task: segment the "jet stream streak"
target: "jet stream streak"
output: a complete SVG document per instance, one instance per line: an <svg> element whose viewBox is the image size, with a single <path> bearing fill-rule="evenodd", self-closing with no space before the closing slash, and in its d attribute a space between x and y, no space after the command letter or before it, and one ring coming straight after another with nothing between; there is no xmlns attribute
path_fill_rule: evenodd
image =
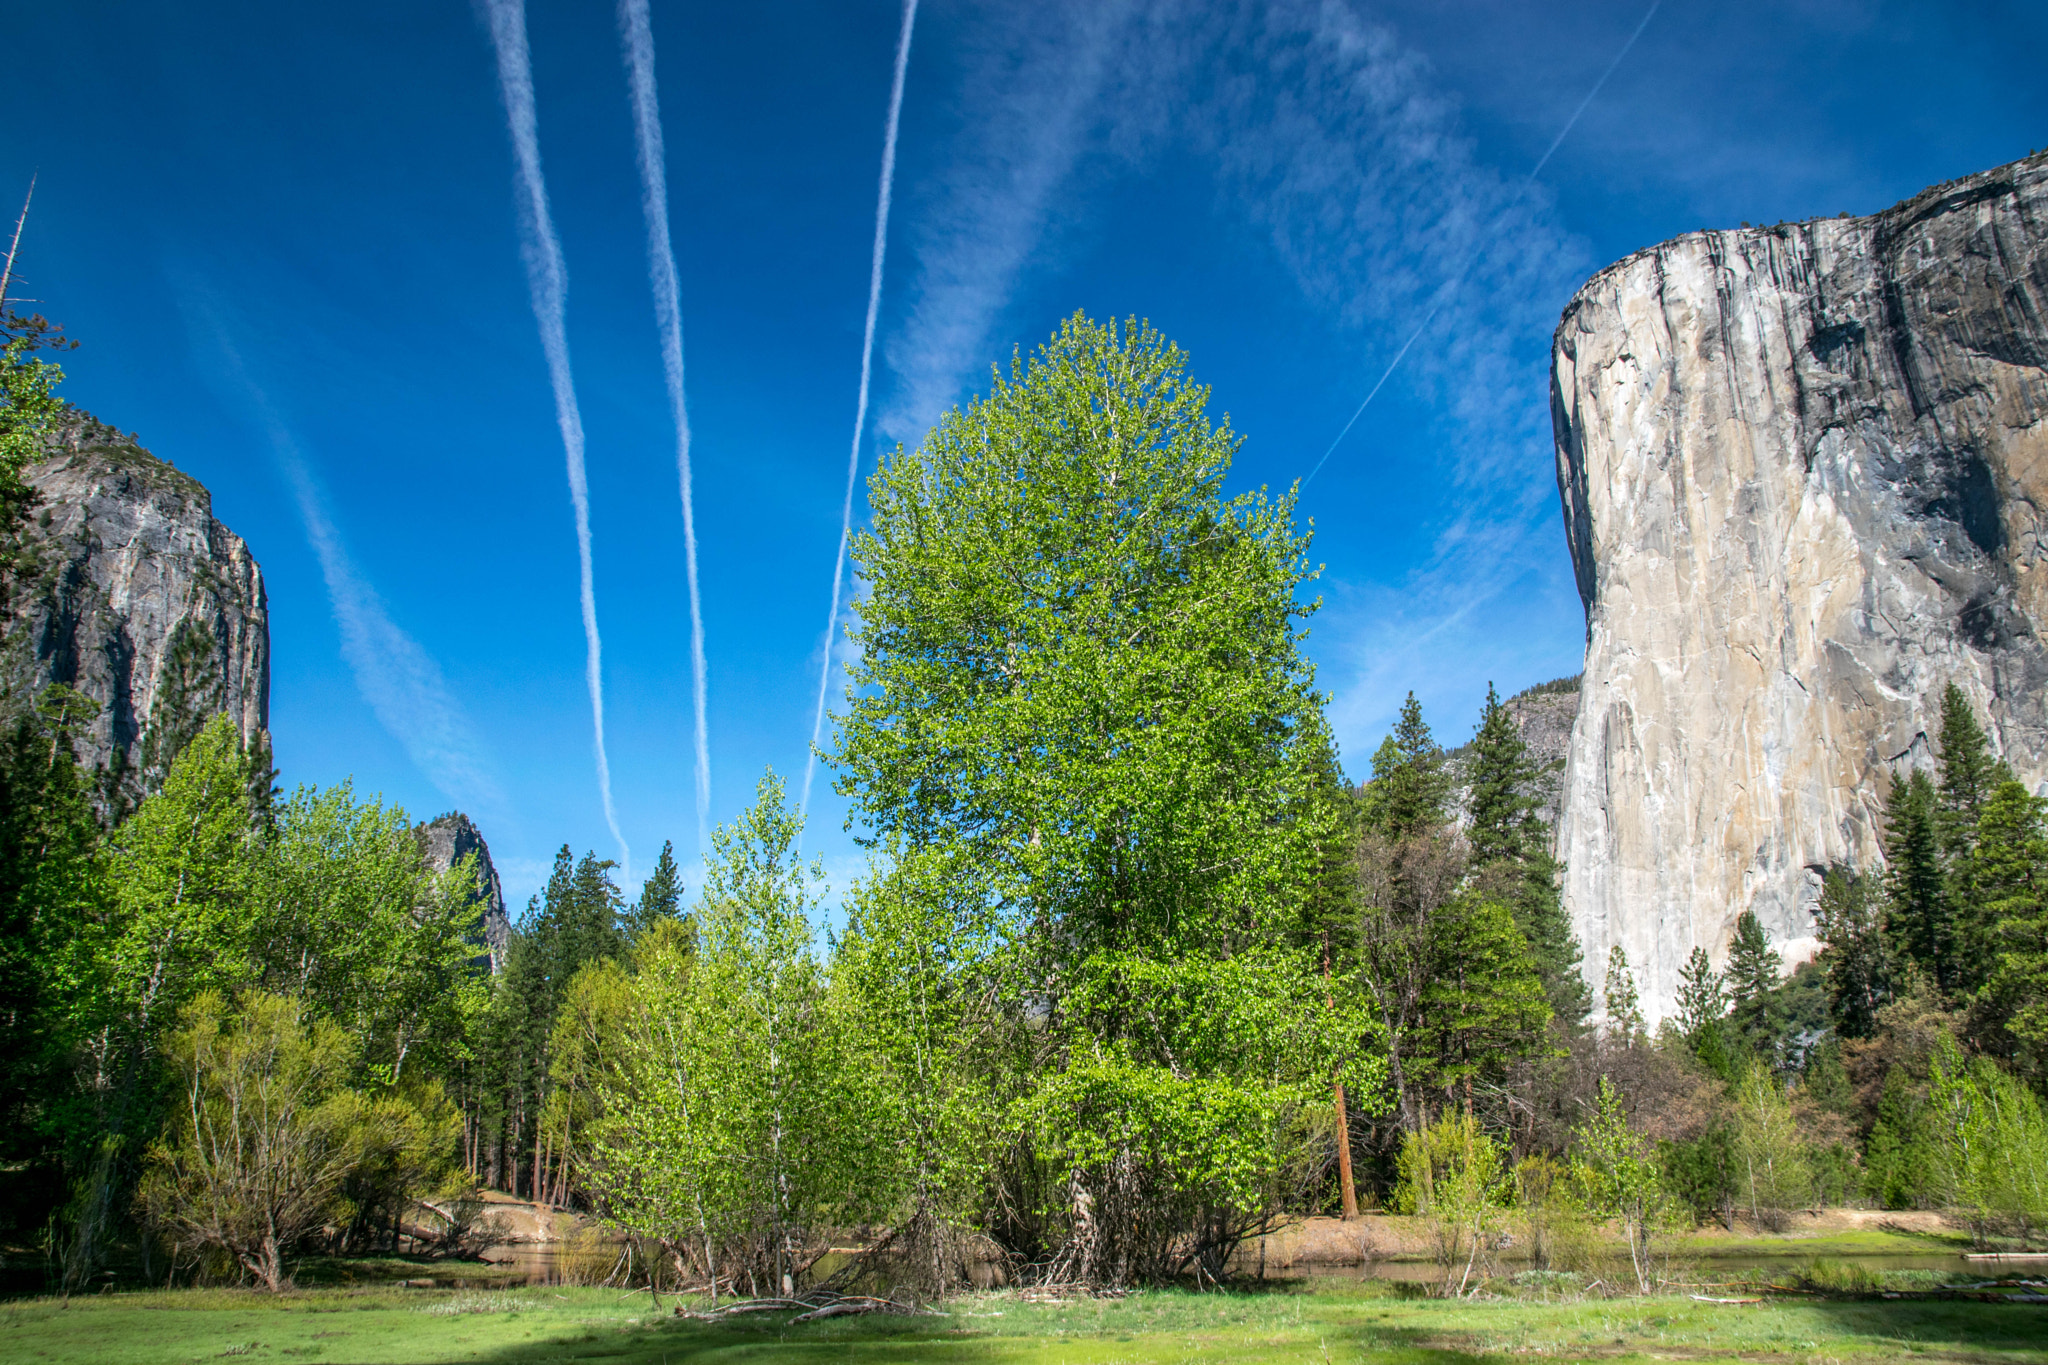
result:
<svg viewBox="0 0 2048 1365"><path fill-rule="evenodd" d="M1433 296L1430 308L1393 357L1356 410L1301 483L1302 488L1313 479L1366 410L1398 366L1478 260L1507 219L1507 213L1531 187L1554 154L1641 35L1661 5L1662 0L1654 0L1641 20L1521 183L1513 196L1503 207L1494 227L1456 274L1442 284Z"/></svg>
<svg viewBox="0 0 2048 1365"><path fill-rule="evenodd" d="M918 0L905 0L885 130L855 426L851 445L842 514L842 527L836 546L829 612L823 639L820 681L799 809L806 814L825 713L851 527L853 500L858 478L868 408L875 333L884 273L885 254L901 108Z"/></svg>
<svg viewBox="0 0 2048 1365"><path fill-rule="evenodd" d="M552 219L538 145L537 121L523 0L484 0L516 164L522 252L533 308L548 369L566 461L577 538L581 613L586 643L586 684L592 712L594 751L604 819L621 852L621 872L630 879L630 852L615 815L605 738L601 642L596 613L583 427L573 381L565 327L567 271Z"/></svg>
<svg viewBox="0 0 2048 1365"><path fill-rule="evenodd" d="M620 0L618 15L630 85L644 216L647 226L650 281L660 333L665 382L676 438L690 628L696 798L699 853L707 852L710 793L705 653L693 501L692 440L687 404L678 274L669 225L664 152L648 0Z"/></svg>

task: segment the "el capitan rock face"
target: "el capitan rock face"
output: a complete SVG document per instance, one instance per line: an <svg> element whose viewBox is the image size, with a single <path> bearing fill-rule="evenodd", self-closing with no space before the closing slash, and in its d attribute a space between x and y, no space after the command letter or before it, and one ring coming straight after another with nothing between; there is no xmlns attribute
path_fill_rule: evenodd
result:
<svg viewBox="0 0 2048 1365"><path fill-rule="evenodd" d="M169 760L211 715L226 712L249 741L267 741L269 638L263 576L246 543L214 518L208 490L117 431L74 409L45 442L47 454L23 473L40 498L20 532L22 552L5 584L5 681L19 703L53 682L68 684L100 705L78 748L84 765L105 770L100 797L124 808L158 786Z"/></svg>
<svg viewBox="0 0 2048 1365"><path fill-rule="evenodd" d="M1589 629L1584 678L1569 754L1557 849L1567 864L1565 900L1596 980L1613 943L1627 951L1652 1019L1672 1012L1679 969L1695 944L1722 961L1736 916L1752 909L1793 962L1815 950L1811 907L1826 867L1878 865L1883 791L1891 772L1931 761L1941 688L1954 680L1976 705L1998 750L2036 791L2048 775L2048 441L2048 155L1938 186L1874 216L1689 235L1632 256L1594 276L1568 305L1554 342L1552 395L1560 497Z"/></svg>

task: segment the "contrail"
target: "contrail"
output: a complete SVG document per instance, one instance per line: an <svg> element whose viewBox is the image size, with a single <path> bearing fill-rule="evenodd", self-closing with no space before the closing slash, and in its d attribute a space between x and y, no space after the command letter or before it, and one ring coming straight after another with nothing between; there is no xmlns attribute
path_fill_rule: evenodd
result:
<svg viewBox="0 0 2048 1365"><path fill-rule="evenodd" d="M1443 283L1432 295L1429 310L1393 357L1357 409L1301 483L1302 488L1313 479L1377 395L1417 339L1423 334L1448 298L1482 256L1507 220L1508 212L1520 201L1640 36L1663 2L1654 0L1643 17L1499 213L1493 227L1453 277Z"/></svg>
<svg viewBox="0 0 2048 1365"><path fill-rule="evenodd" d="M837 543L817 702L799 809L806 814L825 712L840 601L869 396L872 356L882 284L900 114L918 0L905 0L895 60L881 167L855 426L850 452L842 516L842 529Z"/></svg>
<svg viewBox="0 0 2048 1365"><path fill-rule="evenodd" d="M615 815L605 738L600 639L595 604L583 429L572 377L565 330L566 266L550 212L537 141L537 123L523 0L482 0L495 50L500 88L516 160L522 255L549 373L566 460L578 545L581 613L586 639L586 682L592 710L595 758L605 821L621 852L622 871L630 878L630 852Z"/></svg>
<svg viewBox="0 0 2048 1365"><path fill-rule="evenodd" d="M648 0L619 0L618 16L628 71L635 126L644 218L647 225L650 280L661 339L665 379L676 437L690 619L698 841L700 853L708 847L709 776L706 667L693 504L690 427L686 399L678 275L669 227L664 157Z"/></svg>

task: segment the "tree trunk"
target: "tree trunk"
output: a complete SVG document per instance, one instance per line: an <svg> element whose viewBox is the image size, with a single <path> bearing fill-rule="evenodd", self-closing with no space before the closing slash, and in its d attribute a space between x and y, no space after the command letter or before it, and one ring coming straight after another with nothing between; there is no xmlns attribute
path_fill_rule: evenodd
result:
<svg viewBox="0 0 2048 1365"><path fill-rule="evenodd" d="M1334 1083L1336 1128L1335 1132L1340 1180L1342 1217L1347 1221L1357 1218L1359 1213L1348 1130L1347 1095L1340 1080Z"/></svg>

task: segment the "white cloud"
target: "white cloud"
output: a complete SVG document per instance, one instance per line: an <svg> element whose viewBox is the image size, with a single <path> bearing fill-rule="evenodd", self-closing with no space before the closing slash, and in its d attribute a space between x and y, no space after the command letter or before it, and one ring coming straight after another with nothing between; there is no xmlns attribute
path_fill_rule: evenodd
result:
<svg viewBox="0 0 2048 1365"><path fill-rule="evenodd" d="M204 287L188 281L181 288L181 297L194 337L215 352L220 363L199 366L230 404L246 410L263 432L277 466L292 493L307 539L315 554L341 638L341 650L361 694L385 730L398 740L417 769L458 807L483 820L503 817L507 804L485 748L465 712L448 687L436 659L394 621L375 587L357 566L331 516L325 494L287 423L248 369L226 326L223 306Z"/></svg>

